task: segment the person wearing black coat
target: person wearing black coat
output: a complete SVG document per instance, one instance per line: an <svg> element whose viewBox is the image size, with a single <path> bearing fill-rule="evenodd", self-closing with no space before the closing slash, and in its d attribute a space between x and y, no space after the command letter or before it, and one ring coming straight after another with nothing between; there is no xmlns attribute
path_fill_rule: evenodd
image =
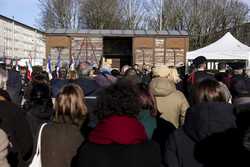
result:
<svg viewBox="0 0 250 167"><path fill-rule="evenodd" d="M77 167L83 166L88 167L144 167L159 167L160 161L160 156L157 154L153 154L155 153L159 153L159 148L157 144L150 141L144 143L138 144L127 145L115 144L103 145L91 143L86 144L81 147L79 153L82 157L78 159L78 162Z"/></svg>
<svg viewBox="0 0 250 167"><path fill-rule="evenodd" d="M250 103L250 92L248 88L249 87L248 84L247 78L241 74L235 74L232 78L230 83L231 87L230 89L233 99L233 104L237 105L241 105L245 104Z"/></svg>
<svg viewBox="0 0 250 167"><path fill-rule="evenodd" d="M22 104L21 103L22 98L23 94L22 90L24 85L22 82L22 78L19 72L13 70L9 70L8 73L7 90L7 91L9 94L12 100L12 102L18 105Z"/></svg>
<svg viewBox="0 0 250 167"><path fill-rule="evenodd" d="M197 84L207 79L214 79L214 77L210 72L209 74L206 70L207 66L206 65L207 59L205 57L201 56L198 57L193 60L193 63L195 67L194 75L191 75L192 78L191 79L193 83L191 84Z"/></svg>
<svg viewBox="0 0 250 167"><path fill-rule="evenodd" d="M249 93L248 92L248 88L246 80L247 78L244 74L245 65L243 63L237 62L235 63L231 63L230 65L233 70L232 76L230 80L230 85L229 89L232 95L233 99L233 104L235 99L236 100L237 98L237 102L236 103L240 102L242 100L238 100L238 98L245 97L247 97Z"/></svg>
<svg viewBox="0 0 250 167"><path fill-rule="evenodd" d="M153 133L152 138L152 140L158 143L160 147L161 153L161 157L164 157L165 151L164 153L165 149L165 146L166 140L170 137L168 136L176 130L176 127L170 122L161 118L159 117L161 116L157 116L156 120L157 124L156 128Z"/></svg>
<svg viewBox="0 0 250 167"><path fill-rule="evenodd" d="M214 145L207 146L208 149L212 147L216 149L210 149L208 153L206 149L200 149L201 147L200 145L204 146L204 144L208 138L216 134L224 132L232 128L236 128L236 119L233 113L233 105L220 102L204 102L196 105L190 108L187 112L185 122L182 128L178 129L172 134L170 136L166 144L166 147L164 161L165 165L169 167L201 167L205 164L204 159L216 154L219 147L213 147ZM203 154L207 155L201 158L201 155L205 155Z"/></svg>
<svg viewBox="0 0 250 167"><path fill-rule="evenodd" d="M29 160L32 154L33 143L32 140L32 136L28 122L15 104L5 101L0 101L0 110L1 108L0 117L1 121L0 128L4 130L7 134L11 143L12 146L11 146L9 151L8 160L11 166L14 167L26 167L28 163L27 161Z"/></svg>
<svg viewBox="0 0 250 167"><path fill-rule="evenodd" d="M193 60L193 65L195 68L191 74L187 77L185 83L187 84L186 91L187 95L186 95L190 105L194 103L193 98L194 100L194 93L196 86L200 83L205 80L211 79L212 81L213 79L215 80L214 76L210 73L206 71L206 61L207 61L205 57L201 56L200 56Z"/></svg>
<svg viewBox="0 0 250 167"><path fill-rule="evenodd" d="M228 80L229 78L229 73L227 71L227 64L222 62L223 63L219 63L218 65L218 69L219 71L214 75L217 81L221 82L228 86L229 86Z"/></svg>
<svg viewBox="0 0 250 167"><path fill-rule="evenodd" d="M223 132L211 135L197 144L195 148L195 153L197 160L201 163L206 167L222 167L220 166L235 167L237 166L242 167L249 167L250 165L249 159L250 155L250 137L249 139L250 133L250 113L249 107L241 107L243 106L235 108L235 111L237 128L233 128Z"/></svg>
<svg viewBox="0 0 250 167"><path fill-rule="evenodd" d="M37 83L32 85L29 99L25 104L23 109L27 120L29 123L33 137L34 142L36 142L36 140L41 125L46 122L50 122L52 120L53 112L53 105L50 93L50 89L48 85L44 83Z"/></svg>

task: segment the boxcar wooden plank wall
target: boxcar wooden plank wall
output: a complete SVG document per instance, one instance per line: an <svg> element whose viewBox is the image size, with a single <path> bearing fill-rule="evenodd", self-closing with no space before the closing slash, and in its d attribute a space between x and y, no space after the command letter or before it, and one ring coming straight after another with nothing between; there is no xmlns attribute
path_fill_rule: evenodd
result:
<svg viewBox="0 0 250 167"><path fill-rule="evenodd" d="M153 64L158 65L162 65L164 64L164 60L165 54L164 56L165 50L164 52L165 48L164 46L165 42L165 39L163 38L155 38L155 49L154 47L155 53L155 57L154 55L155 59L155 63L154 61Z"/></svg>
<svg viewBox="0 0 250 167"><path fill-rule="evenodd" d="M70 37L62 36L49 36L48 38L47 36L46 47L46 55L49 56L47 55L51 56L52 66L55 66L56 64L57 58L59 54L61 55L61 59L63 63L64 62L68 63L69 61L70 54L71 48L71 39Z"/></svg>
<svg viewBox="0 0 250 167"><path fill-rule="evenodd" d="M185 64L186 53L187 49L187 44L186 46L187 39L185 38L167 38L166 41L166 46L165 46L167 51L166 52L166 63L170 65L170 66L174 66L180 64Z"/></svg>
<svg viewBox="0 0 250 167"><path fill-rule="evenodd" d="M146 64L152 64L153 60L154 48L154 38L144 37L135 37L133 40L133 60L134 64L137 64L141 65L145 63Z"/></svg>
<svg viewBox="0 0 250 167"><path fill-rule="evenodd" d="M72 50L71 55L72 53L73 58L77 60L79 58L80 61L84 62L88 62L92 64L98 64L103 53L103 38L99 37L73 37L72 40Z"/></svg>
<svg viewBox="0 0 250 167"><path fill-rule="evenodd" d="M186 57L186 53L188 50L189 44L189 40L188 36L146 36L137 36L125 37L127 38L131 38L132 52L133 56L131 57L133 64L137 64L141 65L145 64L153 66L154 65L158 66L163 65L175 66L176 65L185 64ZM101 58L104 53L105 48L104 44L104 40L105 36L94 36L90 34L86 35L87 34L79 35L63 36L63 34L56 36L53 35L47 36L47 57L49 54L52 58L53 64L54 66L58 55L60 54L62 58L62 61L68 63L72 56L75 60L79 60L83 62L89 62L92 64L99 64ZM112 67L116 67L118 68L122 58L116 57L111 57L108 59L112 59ZM123 38L118 36L117 38Z"/></svg>
<svg viewBox="0 0 250 167"><path fill-rule="evenodd" d="M185 64L186 53L188 49L188 38L172 37L167 38L159 37L153 37L149 38L141 37L135 37L133 41L134 59L134 63L141 65L145 63L145 64L154 65L158 66L166 64L166 65L173 66L181 64Z"/></svg>

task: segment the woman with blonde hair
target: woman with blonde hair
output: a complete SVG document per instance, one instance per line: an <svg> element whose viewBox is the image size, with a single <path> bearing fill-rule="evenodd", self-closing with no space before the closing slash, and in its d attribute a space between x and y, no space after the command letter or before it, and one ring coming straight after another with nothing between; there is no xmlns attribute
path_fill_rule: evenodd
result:
<svg viewBox="0 0 250 167"><path fill-rule="evenodd" d="M172 66L159 66L161 67L156 67L153 72L153 75L156 77L162 77L166 78L170 81L174 82L176 84L180 82L181 80L180 78L177 70L176 67Z"/></svg>
<svg viewBox="0 0 250 167"><path fill-rule="evenodd" d="M171 66L159 66L161 67L156 67L153 72L153 77L158 77L167 78L168 80L176 85L176 89L182 92L183 93L185 93L184 86L182 81L176 68L177 67Z"/></svg>
<svg viewBox="0 0 250 167"><path fill-rule="evenodd" d="M178 71L177 71L176 67L172 66L170 67L169 68L169 74L167 78L174 83L175 83L176 87L176 89L180 91L185 94L186 93L185 90L185 86L182 80L179 75Z"/></svg>
<svg viewBox="0 0 250 167"><path fill-rule="evenodd" d="M82 90L79 86L74 84L70 84L61 89L56 99L55 104L55 112L52 124L47 124L44 128L42 132L41 143L41 161L43 167L53 167L57 166L64 167L70 167L72 159L76 155L78 147L80 146L84 139L80 131L80 129L87 115L87 108L84 101L84 94Z"/></svg>
<svg viewBox="0 0 250 167"><path fill-rule="evenodd" d="M189 106L188 102L183 93L176 88L176 83L179 79L178 74L175 70L177 69L172 68L172 69L166 66L161 66L163 67L156 67L154 75L159 77L157 77L152 79L152 80L149 86L151 92L154 96L156 100L156 102L160 117L161 118L172 123L176 128L180 127L184 122L184 118L186 113L186 110Z"/></svg>
<svg viewBox="0 0 250 167"><path fill-rule="evenodd" d="M169 73L167 78L171 81L172 81L176 84L179 84L177 83L181 82L181 77L180 79L179 74L176 68L177 67L169 67Z"/></svg>

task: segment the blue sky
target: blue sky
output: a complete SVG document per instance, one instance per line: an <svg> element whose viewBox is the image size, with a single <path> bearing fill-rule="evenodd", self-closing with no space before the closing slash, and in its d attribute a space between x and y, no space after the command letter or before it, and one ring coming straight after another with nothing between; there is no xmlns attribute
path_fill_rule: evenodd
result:
<svg viewBox="0 0 250 167"><path fill-rule="evenodd" d="M39 17L39 13L40 13L38 0L0 0L0 14L12 18L14 15L15 20L19 21L28 25L31 26L37 27L38 24L37 21Z"/></svg>
<svg viewBox="0 0 250 167"><path fill-rule="evenodd" d="M39 17L39 13L40 13L38 0L0 0L0 14L5 15L3 16L11 17L11 19L13 15L16 20L21 22L30 26L37 27L38 24L37 21ZM240 0L247 3L249 4L250 7L250 0Z"/></svg>

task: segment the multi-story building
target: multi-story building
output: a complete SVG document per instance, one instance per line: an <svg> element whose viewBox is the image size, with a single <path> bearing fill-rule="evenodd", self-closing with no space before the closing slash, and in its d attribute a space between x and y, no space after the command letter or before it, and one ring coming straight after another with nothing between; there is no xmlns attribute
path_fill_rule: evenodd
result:
<svg viewBox="0 0 250 167"><path fill-rule="evenodd" d="M45 33L44 33L39 30L32 27L28 26L13 19L0 15L0 58L6 58L16 60L25 59L29 59L29 57L31 57L33 66L34 65L43 65L44 61L46 57L45 55L46 45L46 38Z"/></svg>

